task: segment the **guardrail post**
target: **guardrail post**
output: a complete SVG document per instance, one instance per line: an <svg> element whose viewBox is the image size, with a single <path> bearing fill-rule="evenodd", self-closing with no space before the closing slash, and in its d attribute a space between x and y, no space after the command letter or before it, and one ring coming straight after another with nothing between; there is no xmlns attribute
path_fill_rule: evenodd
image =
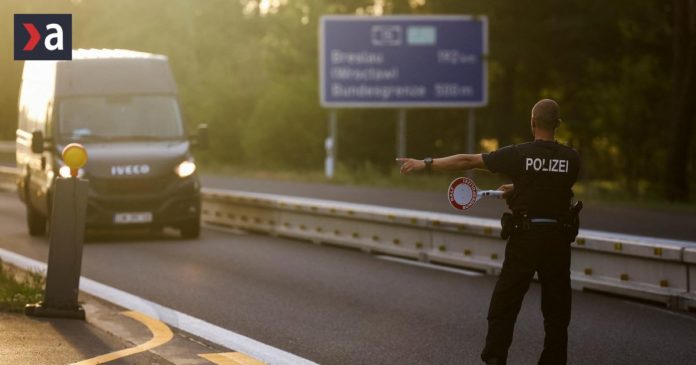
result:
<svg viewBox="0 0 696 365"><path fill-rule="evenodd" d="M70 168L73 176L69 178L60 177L55 181L52 205L49 254L44 299L41 303L28 305L25 309L26 315L41 317L51 317L85 319L85 313L78 302L79 286L85 225L88 185L88 181L77 177L78 170L86 161L86 153L83 147L72 143L63 150L63 159Z"/></svg>

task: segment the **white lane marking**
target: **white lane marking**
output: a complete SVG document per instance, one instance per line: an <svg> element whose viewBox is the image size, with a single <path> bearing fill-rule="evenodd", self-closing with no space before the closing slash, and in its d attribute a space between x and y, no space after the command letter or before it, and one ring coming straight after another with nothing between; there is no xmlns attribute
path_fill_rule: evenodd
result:
<svg viewBox="0 0 696 365"><path fill-rule="evenodd" d="M227 348L245 353L273 365L316 365L316 363L285 351L273 347L231 331L145 299L81 276L80 281L80 290L125 308L143 313L159 320L169 325ZM47 264L4 249L0 248L0 259L25 270L41 272L46 272Z"/></svg>
<svg viewBox="0 0 696 365"><path fill-rule="evenodd" d="M691 320L696 322L696 317L685 313L682 313L664 308L656 307L658 306L649 305L638 302L634 302L627 300L623 300L621 301L627 304L645 308L655 310L674 316Z"/></svg>
<svg viewBox="0 0 696 365"><path fill-rule="evenodd" d="M382 260L390 261L409 265L414 266L427 268L442 271L460 274L468 276L482 276L483 274L479 272L461 269L438 265L406 259L396 257L381 255L376 255L375 257Z"/></svg>
<svg viewBox="0 0 696 365"><path fill-rule="evenodd" d="M233 227L229 227L213 224L202 222L202 228L215 231L222 232L230 234L239 235L249 235L249 233L248 232L238 228Z"/></svg>

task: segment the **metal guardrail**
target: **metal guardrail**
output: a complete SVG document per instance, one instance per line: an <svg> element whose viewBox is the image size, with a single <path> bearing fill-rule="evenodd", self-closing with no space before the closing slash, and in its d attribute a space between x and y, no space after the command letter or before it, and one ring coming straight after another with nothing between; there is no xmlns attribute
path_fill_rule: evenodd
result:
<svg viewBox="0 0 696 365"><path fill-rule="evenodd" d="M257 232L355 248L368 252L377 252L420 260L474 269L497 275L502 267L506 243L499 238L500 228L498 221L464 216L297 197L204 188L203 193L203 222ZM571 276L573 288L595 290L661 302L673 307L696 308L696 243L625 235L586 230L582 230L572 246ZM16 168L0 167L0 188L15 189L17 174Z"/></svg>
<svg viewBox="0 0 696 365"><path fill-rule="evenodd" d="M10 154L14 154L16 150L16 142L14 141L0 141L0 153Z"/></svg>
<svg viewBox="0 0 696 365"><path fill-rule="evenodd" d="M0 189L5 190L15 190L17 185L18 171L15 167L0 166Z"/></svg>

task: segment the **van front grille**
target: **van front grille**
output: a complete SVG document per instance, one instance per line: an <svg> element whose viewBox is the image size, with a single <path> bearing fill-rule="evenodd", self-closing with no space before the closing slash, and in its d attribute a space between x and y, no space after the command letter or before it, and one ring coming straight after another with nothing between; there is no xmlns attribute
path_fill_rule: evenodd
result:
<svg viewBox="0 0 696 365"><path fill-rule="evenodd" d="M94 191L100 194L109 195L128 195L143 194L162 193L170 184L175 177L165 177L151 177L145 178L141 177L133 178L105 179L98 179L94 178L90 179L90 185Z"/></svg>

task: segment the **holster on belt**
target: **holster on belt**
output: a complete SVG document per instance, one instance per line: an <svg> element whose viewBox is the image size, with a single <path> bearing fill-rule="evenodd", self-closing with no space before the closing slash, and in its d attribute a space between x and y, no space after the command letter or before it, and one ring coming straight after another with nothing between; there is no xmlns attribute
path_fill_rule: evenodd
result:
<svg viewBox="0 0 696 365"><path fill-rule="evenodd" d="M511 233L513 223L512 222L513 218L513 214L509 212L505 212L501 217L501 226L500 237L505 240L508 239L512 232Z"/></svg>
<svg viewBox="0 0 696 365"><path fill-rule="evenodd" d="M500 234L501 238L506 240L514 233L531 229L531 223L529 218L525 213L519 214L514 214L510 212L505 212L501 217L501 230Z"/></svg>
<svg viewBox="0 0 696 365"><path fill-rule="evenodd" d="M574 241L578 235L580 222L579 215L580 211L583 209L583 205L582 201L577 201L571 205L567 213L562 217L559 220L562 226L563 230L566 234L570 242Z"/></svg>

